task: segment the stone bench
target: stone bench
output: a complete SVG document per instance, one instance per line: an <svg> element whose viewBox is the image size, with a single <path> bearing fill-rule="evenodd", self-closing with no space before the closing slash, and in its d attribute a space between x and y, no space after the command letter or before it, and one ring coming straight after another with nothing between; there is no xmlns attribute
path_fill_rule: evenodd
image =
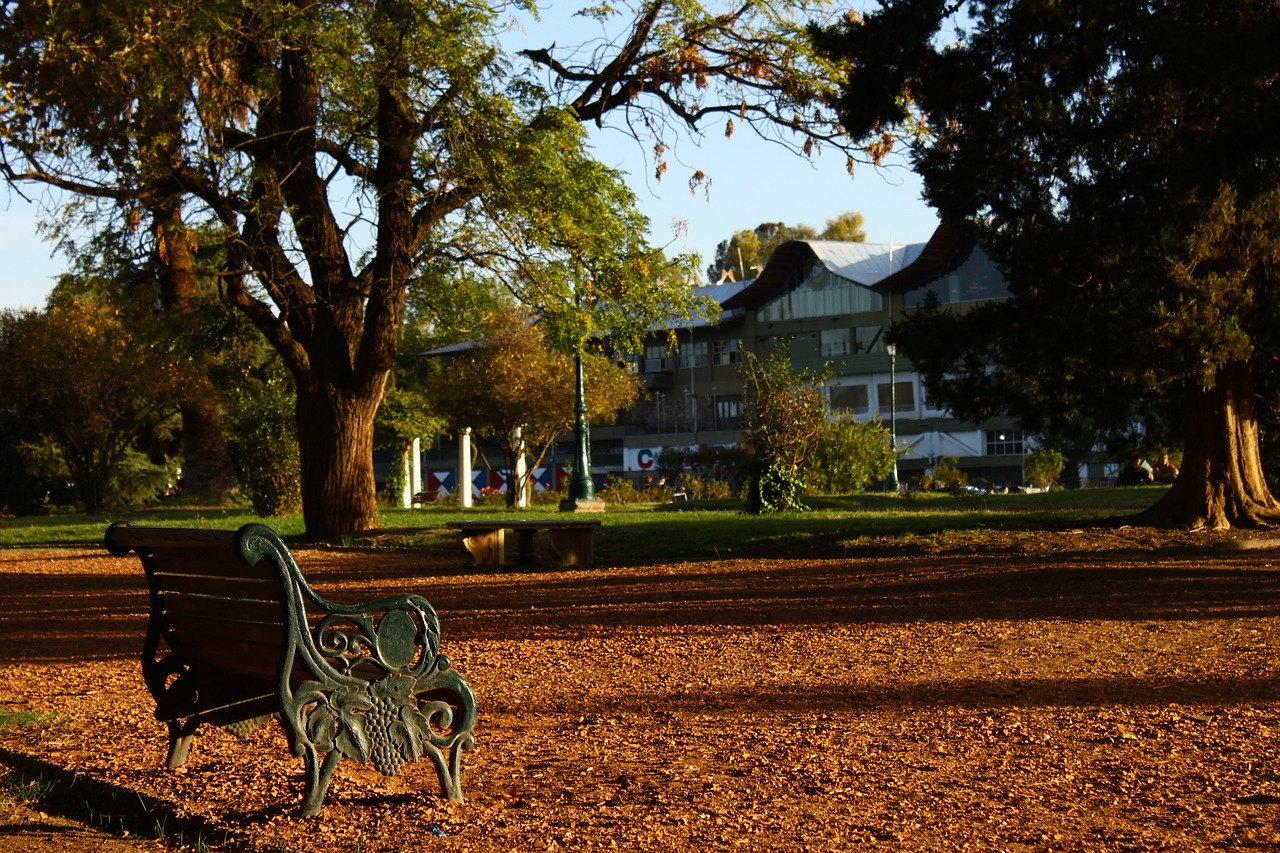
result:
<svg viewBox="0 0 1280 853"><path fill-rule="evenodd" d="M461 755L472 746L476 709L471 689L440 651L440 625L431 604L422 596L402 594L354 607L329 603L311 590L284 543L269 527L249 523L235 532L135 526L116 523L106 530L106 547L115 556L138 554L149 586L150 610L142 661L142 675L156 703L155 717L169 726L168 768L182 767L197 727L205 722L244 736L276 716L286 733L293 754L306 761L302 815L318 814L333 772L342 757L371 762L383 773L391 776L405 763L425 756L434 764L443 795L461 801Z"/></svg>
<svg viewBox="0 0 1280 853"><path fill-rule="evenodd" d="M535 562L539 557L535 534L544 530L547 535L541 542L549 556L561 566L590 565L594 563L594 530L600 526L600 520L583 520L551 519L545 520L522 519L516 520L450 521L446 526L459 531L459 540L475 565L500 565L507 562L506 531L512 530L518 537L515 561L519 563Z"/></svg>

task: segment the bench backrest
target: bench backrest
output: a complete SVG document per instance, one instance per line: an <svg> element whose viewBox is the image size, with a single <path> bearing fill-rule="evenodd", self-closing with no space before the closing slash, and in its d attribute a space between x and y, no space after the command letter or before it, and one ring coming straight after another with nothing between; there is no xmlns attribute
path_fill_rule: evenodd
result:
<svg viewBox="0 0 1280 853"><path fill-rule="evenodd" d="M291 618L287 602L291 592L278 564L263 558L250 565L243 557L234 531L141 527L115 524L106 532L107 547L120 557L132 550L138 554L145 570L151 594L153 628L171 649L192 660L202 662L226 671L271 680L275 680Z"/></svg>

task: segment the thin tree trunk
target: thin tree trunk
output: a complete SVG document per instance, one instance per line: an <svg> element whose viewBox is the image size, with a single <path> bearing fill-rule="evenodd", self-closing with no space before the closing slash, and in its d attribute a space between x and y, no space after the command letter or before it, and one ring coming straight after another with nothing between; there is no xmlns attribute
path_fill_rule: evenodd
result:
<svg viewBox="0 0 1280 853"><path fill-rule="evenodd" d="M210 386L205 393L192 395L179 406L182 420L184 458L183 479L183 493L188 496L225 500L235 485L232 465L222 430L221 415L213 396L213 390Z"/></svg>
<svg viewBox="0 0 1280 853"><path fill-rule="evenodd" d="M1137 518L1142 523L1164 527L1202 528L1261 527L1280 523L1280 506L1267 488L1261 463L1256 407L1256 392L1252 368L1246 364L1234 364L1221 369L1211 390L1192 390L1187 406L1186 444L1181 468L1173 486L1159 502Z"/></svg>
<svg viewBox="0 0 1280 853"><path fill-rule="evenodd" d="M374 417L381 398L361 399L333 388L310 391L299 387L297 402L298 431L304 523L309 540L322 540L345 534L375 529L378 525L375 481L373 466Z"/></svg>
<svg viewBox="0 0 1280 853"><path fill-rule="evenodd" d="M222 424L212 384L202 372L190 384L186 398L181 405L184 467L183 472L183 495L220 501L227 498L234 485L234 470L222 431ZM189 309L197 295L197 282L185 227L181 220L180 199L171 199L155 208L163 300L166 311L183 311Z"/></svg>

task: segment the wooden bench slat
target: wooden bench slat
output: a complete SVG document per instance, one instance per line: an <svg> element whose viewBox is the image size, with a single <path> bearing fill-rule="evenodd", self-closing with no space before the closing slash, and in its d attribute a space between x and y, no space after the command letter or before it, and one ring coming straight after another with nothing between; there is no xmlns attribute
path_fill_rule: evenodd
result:
<svg viewBox="0 0 1280 853"><path fill-rule="evenodd" d="M192 575L275 581L274 567L265 559L252 566L240 561L233 551L221 552L201 552L186 550L176 554L157 552L151 555L153 571L158 574Z"/></svg>
<svg viewBox="0 0 1280 853"><path fill-rule="evenodd" d="M128 550L143 552L159 547L168 551L184 549L190 549L207 552L225 548L227 557L234 558L234 532L225 530L136 526L121 524L112 525L109 536L112 542Z"/></svg>
<svg viewBox="0 0 1280 853"><path fill-rule="evenodd" d="M282 627L285 621L281 603L235 598L219 598L202 596L166 594L161 593L162 605L171 623L177 618L192 617L242 624L246 623L270 625Z"/></svg>
<svg viewBox="0 0 1280 853"><path fill-rule="evenodd" d="M234 637L219 636L206 631L185 631L175 628L175 634L171 638L179 651L204 664L234 672L274 680L278 668L281 644L278 638L273 642L267 639L257 642L246 636Z"/></svg>
<svg viewBox="0 0 1280 853"><path fill-rule="evenodd" d="M279 585L274 581L254 579L228 578L188 575L156 574L153 579L157 592L162 593L172 592L182 594L191 594L262 601L279 601Z"/></svg>
<svg viewBox="0 0 1280 853"><path fill-rule="evenodd" d="M280 625L261 625L225 620L176 615L169 618L169 633L166 638L175 640L189 646L207 641L235 643L241 641L255 645L271 646L277 650L283 646L284 628ZM219 660L227 656L216 651L209 652ZM274 665L276 655L269 655Z"/></svg>

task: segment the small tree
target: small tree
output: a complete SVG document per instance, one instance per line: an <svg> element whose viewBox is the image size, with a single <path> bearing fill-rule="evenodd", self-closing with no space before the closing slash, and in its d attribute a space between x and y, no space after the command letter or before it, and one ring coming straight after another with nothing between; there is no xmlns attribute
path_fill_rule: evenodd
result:
<svg viewBox="0 0 1280 853"><path fill-rule="evenodd" d="M263 376L249 379L234 393L227 425L228 445L242 489L246 492L256 513L264 517L291 514L301 507L301 487L293 386L278 362L267 367Z"/></svg>
<svg viewBox="0 0 1280 853"><path fill-rule="evenodd" d="M514 506L516 496L527 487L533 469L542 461L559 434L571 428L574 422L574 359L549 347L538 328L523 321L519 316L510 313L495 315L484 324L482 343L448 366L430 386L432 406L454 428L471 428L477 434L499 443L507 454L511 477L507 494L508 506ZM631 407L641 391L635 375L601 354L587 354L584 358L587 417L594 423L611 423L621 410ZM515 476L519 456L527 452L534 460L519 483Z"/></svg>
<svg viewBox="0 0 1280 853"><path fill-rule="evenodd" d="M1057 450L1050 448L1044 448L1026 455L1024 462L1024 477L1027 483L1038 488L1047 488L1058 483L1066 464L1066 457Z"/></svg>
<svg viewBox="0 0 1280 853"><path fill-rule="evenodd" d="M892 471L895 454L890 430L877 418L867 421L858 421L851 413L843 412L825 423L822 428L813 462L808 468L810 475L806 482L806 492L810 494L849 494L860 491L872 481L887 478Z"/></svg>
<svg viewBox="0 0 1280 853"><path fill-rule="evenodd" d="M750 475L744 509L753 514L806 508L800 499L804 481L803 467L815 452L827 415L826 398L821 389L825 376L793 371L787 347L777 347L764 362L747 351L739 370L744 387L744 400L741 421L744 441L754 449L755 457Z"/></svg>
<svg viewBox="0 0 1280 853"><path fill-rule="evenodd" d="M959 468L958 458L950 456L945 456L940 458L932 470L931 483L936 488L951 491L958 491L968 485L969 479L967 474Z"/></svg>
<svg viewBox="0 0 1280 853"><path fill-rule="evenodd" d="M444 420L432 414L427 396L419 390L397 388L386 393L375 420L375 449L393 452L393 460L387 478L386 491L393 501L404 487L405 470L415 438L432 437L444 429Z"/></svg>
<svg viewBox="0 0 1280 853"><path fill-rule="evenodd" d="M86 512L93 514L101 511L113 476L139 441L176 413L184 379L168 354L140 339L112 310L65 299L45 312L0 313L0 360L6 366L0 373L0 398L9 417L24 422L31 432L56 444L71 474Z"/></svg>

